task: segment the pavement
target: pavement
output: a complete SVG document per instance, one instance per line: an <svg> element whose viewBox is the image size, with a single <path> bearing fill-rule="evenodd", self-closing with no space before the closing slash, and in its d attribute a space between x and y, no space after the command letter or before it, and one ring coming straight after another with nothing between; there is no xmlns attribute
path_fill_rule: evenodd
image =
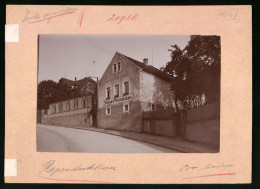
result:
<svg viewBox="0 0 260 189"><path fill-rule="evenodd" d="M77 152L100 153L180 153L179 151L145 142L115 135L94 131L63 127L59 126L55 126L44 124L37 124L37 152Z"/></svg>
<svg viewBox="0 0 260 189"><path fill-rule="evenodd" d="M104 133L118 136L148 143L167 148L181 152L186 153L218 153L219 151L219 147L217 146L206 144L194 142L192 141L184 140L181 138L174 138L155 135L152 135L143 133L139 133L124 131L109 130L105 129L97 128L85 128L79 127L75 129L82 129L87 130Z"/></svg>
<svg viewBox="0 0 260 189"><path fill-rule="evenodd" d="M119 131L111 130L96 128L83 128L85 129L98 132L115 135L139 141L141 141L164 147L186 153L218 153L219 151L219 147L217 146L200 143L192 142L193 141L184 140L180 138L174 138L161 136L151 135L143 133L138 133L123 131Z"/></svg>

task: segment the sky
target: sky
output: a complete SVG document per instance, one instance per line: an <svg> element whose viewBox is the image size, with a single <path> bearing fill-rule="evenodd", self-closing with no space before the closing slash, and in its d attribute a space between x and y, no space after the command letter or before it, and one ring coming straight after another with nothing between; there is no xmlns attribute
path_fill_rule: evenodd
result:
<svg viewBox="0 0 260 189"><path fill-rule="evenodd" d="M167 35L162 36L158 35L63 35L45 34L39 36L39 59L38 82L45 80L51 80L58 82L60 78L65 78L73 80L76 76L78 80L88 76L92 76L101 78L108 65L112 59L116 51L120 52L120 53L142 62L144 58L149 58L149 64L159 69L161 67L166 65L166 63L170 61L170 52L171 46L176 44L182 49L185 47L190 39L190 36L176 36Z"/></svg>

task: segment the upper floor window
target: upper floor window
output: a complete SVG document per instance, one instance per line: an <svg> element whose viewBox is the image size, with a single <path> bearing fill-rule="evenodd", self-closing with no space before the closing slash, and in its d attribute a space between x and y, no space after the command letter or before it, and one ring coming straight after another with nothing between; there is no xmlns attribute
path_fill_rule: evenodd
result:
<svg viewBox="0 0 260 189"><path fill-rule="evenodd" d="M106 99L110 99L110 87L107 87L106 90Z"/></svg>
<svg viewBox="0 0 260 189"><path fill-rule="evenodd" d="M129 81L125 81L127 82L124 82L124 89L123 87L124 91L124 95L129 95Z"/></svg>
<svg viewBox="0 0 260 189"><path fill-rule="evenodd" d="M74 103L74 108L75 110L78 109L78 100L75 100Z"/></svg>
<svg viewBox="0 0 260 189"><path fill-rule="evenodd" d="M119 61L117 64L117 70L120 71L121 69L121 65Z"/></svg>
<svg viewBox="0 0 260 189"><path fill-rule="evenodd" d="M114 64L113 65L113 73L120 71L121 71L121 63L119 62Z"/></svg>
<svg viewBox="0 0 260 189"><path fill-rule="evenodd" d="M117 70L117 65L115 63L113 66L113 72L116 72Z"/></svg>
<svg viewBox="0 0 260 189"><path fill-rule="evenodd" d="M114 97L119 97L119 84L115 84L117 85L114 85Z"/></svg>

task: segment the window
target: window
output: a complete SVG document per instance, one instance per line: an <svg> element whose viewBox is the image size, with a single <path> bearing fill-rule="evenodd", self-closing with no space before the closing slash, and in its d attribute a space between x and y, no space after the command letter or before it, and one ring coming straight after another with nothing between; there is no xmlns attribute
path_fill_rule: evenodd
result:
<svg viewBox="0 0 260 189"><path fill-rule="evenodd" d="M56 105L53 105L53 113L56 113Z"/></svg>
<svg viewBox="0 0 260 189"><path fill-rule="evenodd" d="M74 103L74 110L78 109L78 100L75 100Z"/></svg>
<svg viewBox="0 0 260 189"><path fill-rule="evenodd" d="M117 70L117 65L115 63L113 66L113 72L116 72Z"/></svg>
<svg viewBox="0 0 260 189"><path fill-rule="evenodd" d="M129 112L129 104L123 104L123 113Z"/></svg>
<svg viewBox="0 0 260 189"><path fill-rule="evenodd" d="M82 103L83 108L87 107L86 106L86 100L84 99L83 98Z"/></svg>
<svg viewBox="0 0 260 189"><path fill-rule="evenodd" d="M113 73L120 71L121 71L121 63L119 62L114 64L113 65Z"/></svg>
<svg viewBox="0 0 260 189"><path fill-rule="evenodd" d="M124 95L129 95L129 81L125 82L124 83Z"/></svg>
<svg viewBox="0 0 260 189"><path fill-rule="evenodd" d="M66 111L69 111L70 109L70 103L68 101L66 104Z"/></svg>
<svg viewBox="0 0 260 189"><path fill-rule="evenodd" d="M120 61L118 64L117 62L117 67L118 69L116 70L120 71L121 70L121 66Z"/></svg>
<svg viewBox="0 0 260 189"><path fill-rule="evenodd" d="M110 87L109 87L107 88L106 89L106 99L110 99Z"/></svg>
<svg viewBox="0 0 260 189"><path fill-rule="evenodd" d="M115 84L117 85L114 85L114 98L119 97L119 84Z"/></svg>
<svg viewBox="0 0 260 189"><path fill-rule="evenodd" d="M107 107L106 110L106 115L111 115L111 107Z"/></svg>
<svg viewBox="0 0 260 189"><path fill-rule="evenodd" d="M59 104L59 112L62 112L63 110L63 105L61 104Z"/></svg>

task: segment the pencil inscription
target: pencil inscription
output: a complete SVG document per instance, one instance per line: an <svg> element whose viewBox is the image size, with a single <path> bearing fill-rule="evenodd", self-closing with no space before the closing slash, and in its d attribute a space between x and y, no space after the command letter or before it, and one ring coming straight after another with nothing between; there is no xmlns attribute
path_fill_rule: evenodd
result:
<svg viewBox="0 0 260 189"><path fill-rule="evenodd" d="M195 166L189 165L187 164L183 166L180 170L181 171L186 171L201 170L206 170L219 168L228 167L232 167L235 165L220 163L222 164L215 164L209 163L204 166Z"/></svg>
<svg viewBox="0 0 260 189"><path fill-rule="evenodd" d="M114 171L117 169L113 166L106 166L101 163L99 164L93 164L85 166L80 165L70 168L63 167L59 167L55 166L55 160L50 160L42 164L42 168L43 168L40 172L39 170L39 174L44 173L44 172L49 174L51 176L55 175L57 173L70 172L80 171L95 170L101 170L105 171L106 170L110 170Z"/></svg>

